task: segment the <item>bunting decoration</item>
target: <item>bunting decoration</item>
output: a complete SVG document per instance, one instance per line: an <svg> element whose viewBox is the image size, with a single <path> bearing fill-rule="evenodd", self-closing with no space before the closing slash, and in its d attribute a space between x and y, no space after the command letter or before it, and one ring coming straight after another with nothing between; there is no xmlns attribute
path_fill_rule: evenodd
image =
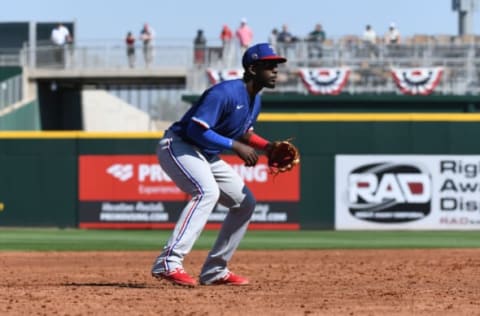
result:
<svg viewBox="0 0 480 316"><path fill-rule="evenodd" d="M393 68L391 72L394 80L396 84L402 93L409 95L427 95L431 94L439 83L441 79L443 72L443 67L435 67L433 68Z"/></svg>
<svg viewBox="0 0 480 316"><path fill-rule="evenodd" d="M207 73L209 80L212 85L223 81L242 78L244 70L242 69L226 69L218 70L209 68L208 70L207 68Z"/></svg>
<svg viewBox="0 0 480 316"><path fill-rule="evenodd" d="M299 68L299 74L303 83L310 93L315 95L319 94L326 95L338 95L342 90L346 84L348 80L350 73L350 69L346 67L339 68Z"/></svg>

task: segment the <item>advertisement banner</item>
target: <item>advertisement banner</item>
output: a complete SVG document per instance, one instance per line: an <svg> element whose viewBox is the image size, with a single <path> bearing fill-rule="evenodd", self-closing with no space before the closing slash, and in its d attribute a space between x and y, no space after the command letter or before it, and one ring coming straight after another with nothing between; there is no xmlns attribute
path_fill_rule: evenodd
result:
<svg viewBox="0 0 480 316"><path fill-rule="evenodd" d="M81 155L79 159L79 224L80 228L172 228L190 197L179 189L162 169L155 155ZM250 228L255 229L299 229L298 205L300 198L300 189L299 168L275 177L269 173L266 158L262 156L255 167L245 167L242 160L236 156L228 155L221 157L226 161L239 173L256 198L257 203ZM229 210L218 204L210 216L208 226L214 228L219 227Z"/></svg>
<svg viewBox="0 0 480 316"><path fill-rule="evenodd" d="M466 155L336 155L335 160L335 228L339 230L391 230L476 230L480 228L480 156Z"/></svg>

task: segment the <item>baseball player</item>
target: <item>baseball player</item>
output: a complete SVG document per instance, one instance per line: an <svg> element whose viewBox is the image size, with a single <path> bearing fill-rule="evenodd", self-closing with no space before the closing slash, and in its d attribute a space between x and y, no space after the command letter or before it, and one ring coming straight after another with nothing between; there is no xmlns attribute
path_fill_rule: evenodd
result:
<svg viewBox="0 0 480 316"><path fill-rule="evenodd" d="M179 188L192 197L183 210L169 240L154 263L151 272L154 277L167 280L177 285L194 286L198 282L183 269L182 263L185 256L189 253L204 227L217 202L230 209L223 223L216 241L204 262L199 279L202 285L224 284L231 285L245 285L250 282L244 277L232 273L227 266L245 233L256 203L255 199L243 180L233 168L218 156L223 150L232 150L244 161L246 166L254 166L258 161L257 149L267 153L272 143L253 132L253 127L261 109L261 99L259 93L263 88L274 88L277 77L278 64L286 62L286 59L276 54L271 45L262 43L249 47L244 54L242 60L244 71L243 79L224 81L215 85L204 92L197 103L190 108L179 121L172 124L159 142L157 152L160 165Z"/></svg>

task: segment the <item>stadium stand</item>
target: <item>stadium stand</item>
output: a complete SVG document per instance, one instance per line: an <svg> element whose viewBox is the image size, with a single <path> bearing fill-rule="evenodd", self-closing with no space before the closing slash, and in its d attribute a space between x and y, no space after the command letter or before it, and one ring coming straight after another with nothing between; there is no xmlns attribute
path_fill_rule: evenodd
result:
<svg viewBox="0 0 480 316"><path fill-rule="evenodd" d="M209 38L205 63L201 66L193 64L193 47L191 41L175 41L159 38L156 42L154 61L149 69L140 66L130 69L123 41L77 42L69 48L66 66L60 69L48 62L55 50L43 40L39 40L33 45L27 42L13 50L3 46L0 52L0 68L14 66L22 68L22 79L18 89L22 89L21 95L15 92L16 100L6 100L6 92L0 89L1 106L6 108L12 103L17 103L28 96L28 102L32 101L32 86L35 82L60 81L69 84L87 85L111 93L116 89L103 88L114 85L121 87L116 90L141 92L150 104L161 102L161 107L168 109L168 113L151 113L155 107L135 104L135 100L124 98L120 92L116 96L157 118L173 120L176 114L175 108L183 93L196 94L210 85L206 72L208 68L221 69L224 65L218 43L214 40ZM287 93L308 94L312 92L305 87L299 74L301 69L309 69L318 74L323 72L331 75L340 69L348 69L349 78L342 85L341 94L350 95L362 94L377 95L400 95L404 93L397 86L392 75L393 71L407 71L419 69L418 73L426 69L442 68L442 76L430 93L437 95L477 95L480 91L480 36L458 36L446 34L418 34L408 37L404 36L400 44L386 44L381 41L372 49L356 34L347 34L338 38L329 38L323 43L321 56L311 56L307 41L300 39L291 44L288 64L280 66L277 87L273 93ZM236 60L240 60L238 49L235 53ZM242 68L238 65L232 65L232 69ZM2 81L0 88L5 87L7 83Z"/></svg>

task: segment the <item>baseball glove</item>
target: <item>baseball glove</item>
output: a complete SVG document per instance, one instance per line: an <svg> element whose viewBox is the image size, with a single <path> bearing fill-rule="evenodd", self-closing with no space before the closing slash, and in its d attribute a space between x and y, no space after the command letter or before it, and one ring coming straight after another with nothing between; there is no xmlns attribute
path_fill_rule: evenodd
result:
<svg viewBox="0 0 480 316"><path fill-rule="evenodd" d="M269 150L267 151L268 165L271 173L275 175L285 172L289 171L300 162L300 154L298 148L291 142L291 138L286 140L278 141L274 141L271 146Z"/></svg>

